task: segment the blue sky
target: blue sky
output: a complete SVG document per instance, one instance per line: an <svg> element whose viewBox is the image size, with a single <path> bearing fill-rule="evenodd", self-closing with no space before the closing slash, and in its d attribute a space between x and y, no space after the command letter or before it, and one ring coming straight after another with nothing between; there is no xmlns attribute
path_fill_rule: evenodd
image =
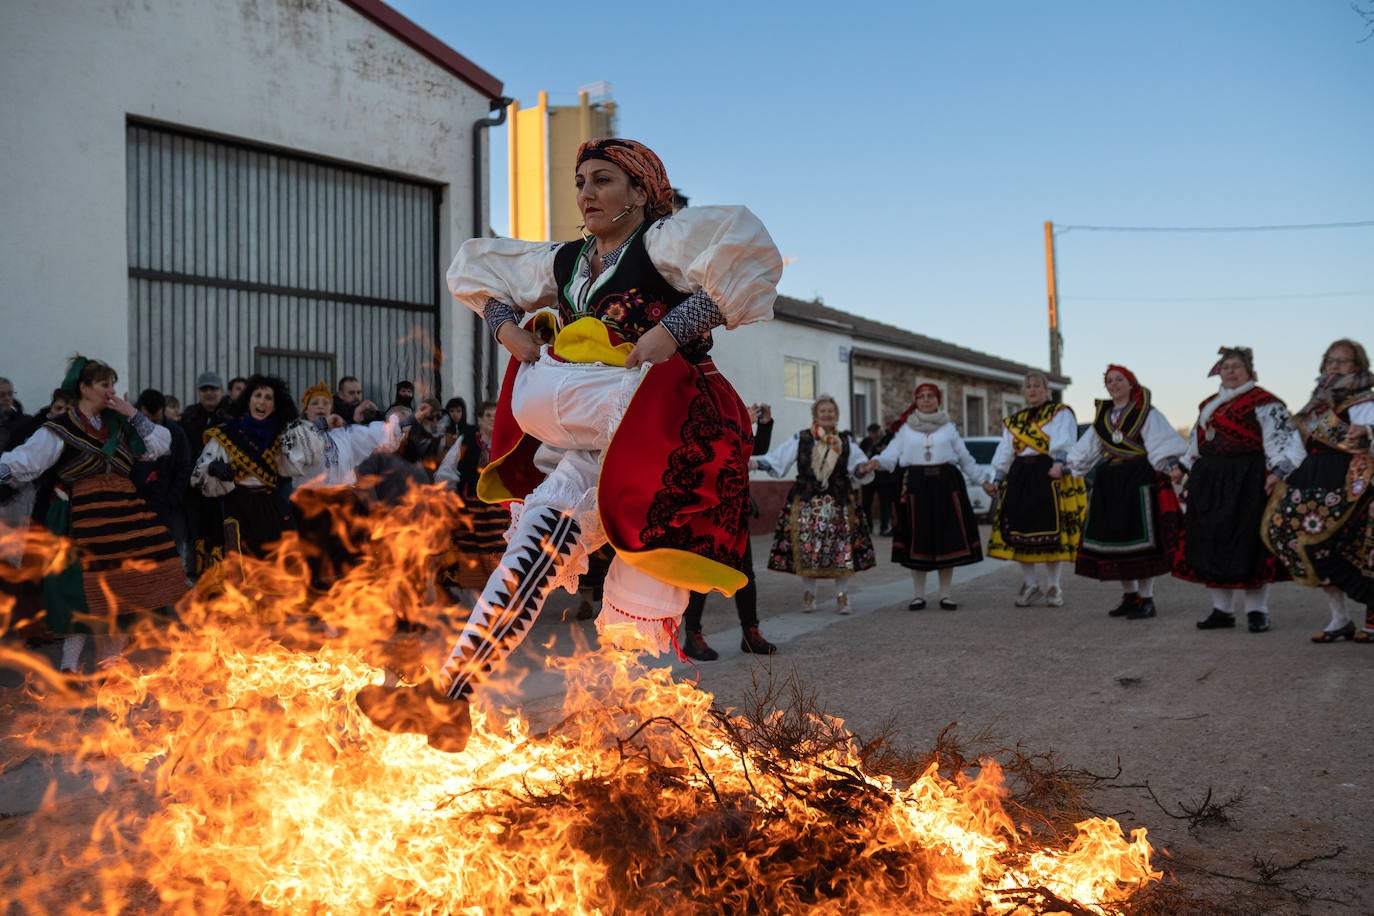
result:
<svg viewBox="0 0 1374 916"><path fill-rule="evenodd" d="M624 133L654 147L692 203L743 203L759 214L789 260L779 291L1028 364L1048 366L1043 222L1056 223L1064 371L1074 379L1066 398L1086 420L1109 361L1133 368L1175 426L1192 423L1198 401L1216 387L1205 375L1222 343L1252 345L1261 382L1298 407L1310 390L1321 352L1330 339L1350 335L1374 347L1374 39L1349 0L1173 0L1131 5L1100 2L932 2L775 5L707 0L686 5L488 4L394 0L398 10L504 82L506 94L530 106L544 89L554 104L573 104L579 85L610 82ZM1089 231L1068 226L1211 227L1370 222L1368 226L1320 230L1207 233ZM507 231L504 133L494 143L493 226Z"/></svg>

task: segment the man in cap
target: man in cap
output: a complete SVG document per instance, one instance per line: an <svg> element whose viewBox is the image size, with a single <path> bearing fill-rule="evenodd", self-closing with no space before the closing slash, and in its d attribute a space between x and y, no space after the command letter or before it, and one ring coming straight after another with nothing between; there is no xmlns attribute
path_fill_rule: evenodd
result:
<svg viewBox="0 0 1374 916"><path fill-rule="evenodd" d="M204 434L208 428L226 417L223 393L223 380L215 371L204 371L197 378L197 403L182 412L181 425L186 434L192 453L192 466L195 463L203 446Z"/></svg>

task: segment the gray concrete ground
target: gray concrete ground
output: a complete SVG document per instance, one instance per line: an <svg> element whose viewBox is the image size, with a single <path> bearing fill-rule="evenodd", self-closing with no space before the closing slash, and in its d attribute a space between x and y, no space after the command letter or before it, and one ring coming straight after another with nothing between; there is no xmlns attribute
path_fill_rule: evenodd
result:
<svg viewBox="0 0 1374 916"><path fill-rule="evenodd" d="M1207 614L1209 602L1203 588L1169 578L1157 582L1158 618L1130 622L1105 615L1119 600L1120 586L1064 576L1067 603L1062 608L1012 606L1020 575L1015 565L991 560L956 571L957 612L936 609L933 573L929 609L911 613L909 572L886 561L889 540L879 538L879 568L858 575L850 589L853 615L836 614L832 591L823 584L818 611L802 614L800 579L759 569L761 632L780 647L772 658L742 653L733 602L714 595L707 603L704 631L720 660L674 666L727 707L742 705L761 677L797 677L858 735L874 735L891 723L893 741L927 749L950 722L978 750L1018 747L1032 753L1052 752L1061 764L1119 777L1094 798L1127 827L1146 826L1156 847L1170 851L1156 862L1189 881L1209 882L1264 902L1235 912L1374 913L1374 744L1369 712L1374 706L1374 645L1310 643L1328 619L1320 593L1287 582L1272 589L1271 632L1249 634L1242 619L1236 630L1198 631L1194 622ZM524 672L521 705L536 727L556 714L563 690L559 676L541 669L544 655L570 653L577 641L595 641L592 623L573 620L573 599L553 599L506 676ZM31 765L0 773L0 816L32 810L51 773ZM1210 793L1215 801L1242 796L1226 823L1205 825L1190 833L1188 821L1171 816ZM90 791L77 779L59 785L59 797ZM1288 890L1259 889L1266 869ZM754 557L767 558L768 537L754 537ZM1171 813L1152 802L1146 784Z"/></svg>

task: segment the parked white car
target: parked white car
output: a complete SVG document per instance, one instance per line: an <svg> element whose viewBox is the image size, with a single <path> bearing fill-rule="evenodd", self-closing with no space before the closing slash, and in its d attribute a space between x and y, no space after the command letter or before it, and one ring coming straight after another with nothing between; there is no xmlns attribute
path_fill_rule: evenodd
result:
<svg viewBox="0 0 1374 916"><path fill-rule="evenodd" d="M992 475L991 464L1001 437L965 437L964 443L979 466L990 479ZM981 520L989 520L993 507L993 501L982 488L981 484L966 481L968 496L976 517Z"/></svg>

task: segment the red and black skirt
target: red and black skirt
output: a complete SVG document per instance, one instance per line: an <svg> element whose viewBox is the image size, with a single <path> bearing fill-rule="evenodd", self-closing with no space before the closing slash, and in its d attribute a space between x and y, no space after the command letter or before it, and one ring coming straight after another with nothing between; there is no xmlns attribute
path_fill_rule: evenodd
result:
<svg viewBox="0 0 1374 916"><path fill-rule="evenodd" d="M1194 465L1189 474L1187 507L1173 561L1173 574L1179 578L1217 588L1253 588L1289 578L1285 568L1264 546L1260 534L1268 498L1264 491L1267 470L1264 453L1257 452L1231 456L1203 456Z"/></svg>
<svg viewBox="0 0 1374 916"><path fill-rule="evenodd" d="M1081 544L1075 567L1076 574L1103 581L1149 578L1171 572L1179 522L1179 504L1168 477L1157 472L1144 457L1127 459L1115 458L1099 466L1089 500Z"/></svg>

